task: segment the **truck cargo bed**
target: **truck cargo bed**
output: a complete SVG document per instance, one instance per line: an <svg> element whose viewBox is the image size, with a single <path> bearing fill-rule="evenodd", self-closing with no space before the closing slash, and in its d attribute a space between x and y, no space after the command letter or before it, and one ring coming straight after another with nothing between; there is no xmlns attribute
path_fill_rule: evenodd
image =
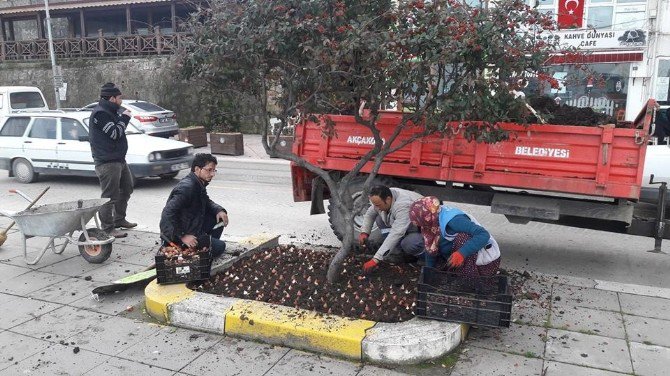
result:
<svg viewBox="0 0 670 376"><path fill-rule="evenodd" d="M499 123L510 135L510 140L492 144L468 142L461 131L451 137L435 134L422 138L387 156L378 173L394 177L451 182L476 185L505 187L637 200L640 195L645 154L655 101L650 100L630 128L615 128L613 124L595 127L534 124L527 126L514 123ZM337 137L324 138L319 124L307 120L296 128L294 152L311 163L328 170L350 171L361 157L373 147L374 141L368 129L356 123L353 116L329 115L336 125ZM383 139L389 137L401 120L402 113L387 112L382 114L378 124ZM410 137L417 128L408 127L397 139ZM369 162L361 172L369 172L373 166ZM454 130L458 130L458 123L448 124Z"/></svg>

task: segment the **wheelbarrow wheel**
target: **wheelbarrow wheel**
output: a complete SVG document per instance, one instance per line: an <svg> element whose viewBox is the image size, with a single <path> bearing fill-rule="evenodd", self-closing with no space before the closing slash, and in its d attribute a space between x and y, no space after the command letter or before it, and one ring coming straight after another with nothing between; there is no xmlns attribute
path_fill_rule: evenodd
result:
<svg viewBox="0 0 670 376"><path fill-rule="evenodd" d="M79 251L83 258L88 262L97 264L102 263L110 257L112 250L112 243L107 244L97 245L79 245ZM97 228L86 229L90 240L104 240L109 239L109 235ZM87 240L84 233L82 233L79 238L79 242L86 242Z"/></svg>

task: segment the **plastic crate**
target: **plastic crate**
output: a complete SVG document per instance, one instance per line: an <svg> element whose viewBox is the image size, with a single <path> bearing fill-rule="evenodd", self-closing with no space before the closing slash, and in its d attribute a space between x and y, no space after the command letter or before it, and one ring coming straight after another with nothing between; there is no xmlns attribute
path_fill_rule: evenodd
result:
<svg viewBox="0 0 670 376"><path fill-rule="evenodd" d="M170 284L183 283L195 281L205 280L210 278L211 265L212 259L210 250L199 252L193 256L181 256L181 260L174 262L169 258L162 254L160 248L155 257L157 284Z"/></svg>
<svg viewBox="0 0 670 376"><path fill-rule="evenodd" d="M418 285L415 314L419 317L493 327L509 327L510 323L512 300L507 276L500 275L484 277L466 278L457 273L445 272L427 267L423 267Z"/></svg>

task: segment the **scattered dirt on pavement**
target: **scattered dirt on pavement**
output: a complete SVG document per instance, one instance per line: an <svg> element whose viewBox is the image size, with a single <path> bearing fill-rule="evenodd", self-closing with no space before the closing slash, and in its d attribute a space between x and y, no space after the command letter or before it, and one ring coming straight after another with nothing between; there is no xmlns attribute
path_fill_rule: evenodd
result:
<svg viewBox="0 0 670 376"><path fill-rule="evenodd" d="M340 280L336 284L328 285L326 278L326 272L333 253L282 245L239 260L224 271L214 276L208 281L190 287L203 292L246 299L250 299L347 317L366 319L383 322L401 322L413 318L417 283L420 273L420 267L413 264L396 264L382 263L378 269L369 275L362 275L362 265L368 258L350 256L345 260Z"/></svg>

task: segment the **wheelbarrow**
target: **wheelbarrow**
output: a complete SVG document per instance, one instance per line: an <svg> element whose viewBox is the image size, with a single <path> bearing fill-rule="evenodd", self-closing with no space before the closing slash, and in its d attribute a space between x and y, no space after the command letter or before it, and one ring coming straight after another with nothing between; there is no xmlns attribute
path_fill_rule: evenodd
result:
<svg viewBox="0 0 670 376"><path fill-rule="evenodd" d="M56 254L61 254L69 243L77 245L83 258L90 263L102 263L110 257L112 249L112 242L116 239L101 230L96 214L101 206L110 200L106 199L84 199L54 204L43 205L17 212L9 212L0 210L0 214L9 217L15 222L22 237L22 244L24 256L27 264L32 265L36 264L50 248ZM33 237L48 237L49 241L34 260L28 260L27 247L27 239ZM96 227L87 229L86 224L94 217ZM35 201L16 189L15 192L28 201ZM76 238L72 235L77 231L81 231L80 237ZM63 240L63 244L56 244L56 240Z"/></svg>

